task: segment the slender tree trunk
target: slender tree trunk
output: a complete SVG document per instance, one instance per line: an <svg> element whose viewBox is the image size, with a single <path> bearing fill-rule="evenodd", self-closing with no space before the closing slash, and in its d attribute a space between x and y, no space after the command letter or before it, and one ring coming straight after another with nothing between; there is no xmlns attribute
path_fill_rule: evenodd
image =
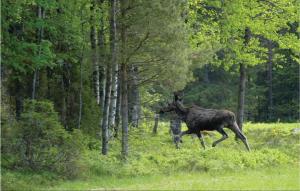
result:
<svg viewBox="0 0 300 191"><path fill-rule="evenodd" d="M122 99L121 94L121 89L120 76L120 72L118 72L118 81L117 96L116 111L115 124L114 129L114 133L115 131L114 137L118 137L119 128L121 117L121 97Z"/></svg>
<svg viewBox="0 0 300 191"><path fill-rule="evenodd" d="M204 82L208 84L210 82L209 77L209 66L210 65L206 64L204 66Z"/></svg>
<svg viewBox="0 0 300 191"><path fill-rule="evenodd" d="M108 126L108 122L109 112L111 97L111 84L112 80L111 69L111 65L108 61L107 63L107 67L106 82L106 93L105 97L104 110L102 120L102 154L105 155L107 154L108 150L108 141L109 137Z"/></svg>
<svg viewBox="0 0 300 191"><path fill-rule="evenodd" d="M109 131L108 126L109 110L111 102L111 97L112 77L112 66L110 62L108 60L106 63L106 74L105 93L105 98L103 107L102 122L102 154L105 155L106 155L108 151ZM103 51L105 50L104 39L104 19L102 16L101 21L101 27L99 37L99 41L101 48L100 50ZM102 57L104 60L104 55Z"/></svg>
<svg viewBox="0 0 300 191"><path fill-rule="evenodd" d="M240 73L239 83L238 98L238 108L237 119L237 123L241 131L242 131L243 127L244 115L244 104L245 100L246 82L247 77L246 74L246 67L244 63L240 63L240 69L239 67ZM244 41L244 46L247 47L251 39L251 31L249 27L247 27L245 28ZM237 137L236 138L237 140Z"/></svg>
<svg viewBox="0 0 300 191"><path fill-rule="evenodd" d="M121 104L122 124L122 151L121 151L123 160L126 160L128 155L128 95L127 97L128 92L127 87L127 83L128 79L127 72L126 53L126 28L125 24L126 10L128 6L128 1L126 0L122 0L121 3L121 17L123 21L121 25L121 56L122 60L121 65L121 91L122 99Z"/></svg>
<svg viewBox="0 0 300 191"><path fill-rule="evenodd" d="M133 66L131 69L131 79L132 83L131 90L131 110L131 122L133 127L138 127L140 116L141 109L140 102L140 97L138 83L138 68Z"/></svg>
<svg viewBox="0 0 300 191"><path fill-rule="evenodd" d="M110 128L115 126L116 107L117 99L117 88L118 82L117 84L118 77L118 73L117 54L117 37L116 18L116 0L112 0L111 3L111 19L110 24L111 29L110 33L111 37L111 52L112 72L112 83L111 100L111 104L109 116L109 126Z"/></svg>
<svg viewBox="0 0 300 191"><path fill-rule="evenodd" d="M159 114L155 114L154 117L154 121L153 134L157 134L158 124L159 118Z"/></svg>
<svg viewBox="0 0 300 191"><path fill-rule="evenodd" d="M241 131L243 127L244 113L244 107L245 97L246 79L246 69L244 64L240 63L240 76L239 83L238 100L238 105L237 122L240 129Z"/></svg>
<svg viewBox="0 0 300 191"><path fill-rule="evenodd" d="M36 93L36 86L38 74L38 69L35 69L34 72L32 84L32 94L31 99L35 99Z"/></svg>
<svg viewBox="0 0 300 191"><path fill-rule="evenodd" d="M79 59L80 65L80 81L79 98L79 108L78 125L78 129L80 129L81 125L82 115L83 99L82 99L83 83L83 62L84 50L85 48L83 44L82 47L81 54ZM83 24L81 24L81 32L83 35Z"/></svg>
<svg viewBox="0 0 300 191"><path fill-rule="evenodd" d="M121 106L122 124L122 155L124 159L126 159L128 155L128 99L127 92L128 94L127 87L127 68L126 63L122 63L121 68L121 93L122 97Z"/></svg>
<svg viewBox="0 0 300 191"><path fill-rule="evenodd" d="M67 89L66 89L64 80L64 76L62 75L61 85L62 95L61 94L62 100L61 115L61 121L65 129L67 129L67 106L66 101L67 103L66 97L66 93Z"/></svg>
<svg viewBox="0 0 300 191"><path fill-rule="evenodd" d="M268 120L270 120L270 122L273 118L273 49L272 44L270 41L268 44L268 60L267 64L268 70Z"/></svg>
<svg viewBox="0 0 300 191"><path fill-rule="evenodd" d="M32 94L31 98L34 99L35 99L36 95L36 90L37 82L39 74L38 69L39 68L35 67L33 78L32 85ZM37 42L40 46L41 44L41 42L43 38L43 27L40 27L37 31ZM43 19L44 11L43 9L39 4L37 12L38 19ZM41 53L41 48L39 45L38 56L39 58Z"/></svg>
<svg viewBox="0 0 300 191"><path fill-rule="evenodd" d="M95 0L92 0L91 8L91 16L90 20L91 24L90 33L90 39L92 52L92 56L93 74L93 80L94 90L96 98L96 101L99 106L100 102L100 77L98 59L97 42L96 33L95 18L94 16L95 12L95 8L96 4Z"/></svg>
<svg viewBox="0 0 300 191"><path fill-rule="evenodd" d="M101 72L100 85L100 101L101 109L101 113L103 113L104 109L105 98L106 94L106 86L107 72L106 74L107 68L103 66L102 65L100 72L101 70L100 74Z"/></svg>
<svg viewBox="0 0 300 191"><path fill-rule="evenodd" d="M22 87L19 81L17 79L16 82L15 87L16 89L15 94L16 114L16 119L19 120L23 109L23 102L22 91Z"/></svg>
<svg viewBox="0 0 300 191"><path fill-rule="evenodd" d="M105 106L106 90L107 74L108 68L106 68L105 63L105 55L106 55L104 35L104 19L103 15L104 15L103 7L102 6L103 2L102 0L97 2L101 3L99 4L101 15L99 22L100 24L99 23L100 26L98 32L98 42L99 66L99 72L100 96L100 108L102 116L100 121L101 127L102 128Z"/></svg>
<svg viewBox="0 0 300 191"><path fill-rule="evenodd" d="M128 118L129 124L132 124L132 120L133 104L133 82L132 78L133 74L132 75L133 69L132 71L132 66L129 66L128 75L127 92L128 90Z"/></svg>
<svg viewBox="0 0 300 191"><path fill-rule="evenodd" d="M82 61L80 61L80 83L79 98L79 108L78 123L78 128L79 130L81 126L82 112L83 103L82 98L82 91L83 87L82 76Z"/></svg>
<svg viewBox="0 0 300 191"><path fill-rule="evenodd" d="M113 67L112 83L111 100L111 107L109 117L109 125L110 127L114 127L116 124L115 125L116 115L117 106L118 88L118 78L117 74L118 70L118 65L115 65L115 67Z"/></svg>
<svg viewBox="0 0 300 191"><path fill-rule="evenodd" d="M82 74L83 72L82 66L83 68L82 64L83 60L83 52L80 59L80 82L79 97L79 107L78 122L78 129L80 129L81 125L82 115L83 99L82 99L83 83L83 78Z"/></svg>

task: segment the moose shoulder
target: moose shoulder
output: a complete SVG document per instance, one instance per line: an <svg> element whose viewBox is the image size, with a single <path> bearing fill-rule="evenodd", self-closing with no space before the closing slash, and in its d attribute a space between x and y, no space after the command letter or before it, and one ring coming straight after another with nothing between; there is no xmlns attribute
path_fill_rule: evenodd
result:
<svg viewBox="0 0 300 191"><path fill-rule="evenodd" d="M222 138L214 142L212 146L215 146L222 141L228 138L227 133L223 129L224 127L228 128L235 133L238 138L242 140L242 141L250 152L250 148L248 144L247 139L243 133L240 130L236 122L235 116L233 112L226 110L207 109L194 105L190 107L184 107L182 103L177 99L167 106L168 107L161 108L160 113L175 111L178 116L187 124L188 130L181 133L180 136L181 137L186 134L196 134L200 140L203 147L205 148L205 146L201 132L205 130L208 131L213 131L215 130L222 134Z"/></svg>

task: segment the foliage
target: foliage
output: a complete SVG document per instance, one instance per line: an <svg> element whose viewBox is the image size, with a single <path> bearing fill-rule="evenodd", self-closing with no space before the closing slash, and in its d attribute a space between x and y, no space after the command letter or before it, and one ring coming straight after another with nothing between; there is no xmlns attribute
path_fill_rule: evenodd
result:
<svg viewBox="0 0 300 191"><path fill-rule="evenodd" d="M71 133L67 133L58 121L57 114L54 110L52 102L42 101L26 100L24 107L24 111L19 122L15 126L11 127L4 126L3 129L7 129L9 133L4 134L3 146L5 153L3 153L6 162L3 164L8 168L18 168L29 169L38 171L45 170L64 174L71 177L77 175L78 163L78 157L79 159L83 148L81 133L77 130L75 130Z"/></svg>
<svg viewBox="0 0 300 191"><path fill-rule="evenodd" d="M131 129L130 142L130 154L128 162L124 163L120 161L120 143L117 139L110 142L112 150L108 156L99 155L99 141L95 141L93 137L85 137L82 141L86 147L80 160L88 167L79 175L84 181L97 179L95 186L107 185L112 180L111 186L117 186L112 182L119 180L130 178L138 179L142 177L151 179L152 176L165 177L172 176L178 176L181 174L200 176L205 174L213 176L225 176L222 174L237 174L241 175L244 172L249 172L249 176L255 172L263 173L269 169L275 174L280 169L292 169L296 168L299 161L299 134L294 134L291 130L298 126L296 123L253 124L249 123L245 124L246 134L253 152L247 152L241 142L235 142L233 133L229 133L229 139L223 142L215 148L211 148L210 144L219 137L218 134L210 133L205 136L205 140L208 150L203 150L197 138L193 138L189 136L183 138L184 141L179 150L176 149L168 132L168 125L161 122L159 125L159 134L155 136L152 135L151 130L152 123L144 124L143 128L139 129ZM8 180L16 180L15 176L22 177L20 181L16 181L21 184L21 180L25 180L27 176L38 176L37 182L47 181L47 184L55 185L59 178L54 175L47 173L36 174L28 173L24 177L24 172L12 173L4 171L4 185L8 185ZM99 183L98 178L106 181ZM128 181L123 186L129 185ZM88 188L92 185L86 185ZM70 183L71 188L73 184ZM252 186L256 185L251 183Z"/></svg>
<svg viewBox="0 0 300 191"><path fill-rule="evenodd" d="M247 71L247 84L245 104L245 116L247 121L283 121L294 122L298 120L299 108L299 20L298 16L300 4L295 0L266 1L226 0L171 0L116 0L116 55L118 64L128 68L128 109L121 99L123 109L122 116L126 127L126 111L129 110L130 121L132 110L143 110L139 128L129 127L129 157L126 164L120 158L120 140L111 136L109 142L111 150L107 156L99 156L100 140L99 127L102 117L103 104L97 102L95 94L99 93L102 100L111 92L105 92L106 72L112 60L111 34L113 26L110 22L113 15L111 11L112 0L61 0L57 1L35 0L8 0L1 2L1 102L2 166L4 170L4 188L9 190L18 187L31 188L25 184L36 177L38 185L48 181L54 184L60 178L81 176L79 178L128 177L155 175L163 176L178 173L208 173L217 174L222 171L233 173L243 170L255 170L287 166L293 169L299 161L299 134L293 134L289 131L297 125L293 124L246 124L245 129L253 149L251 153L244 152L243 146L229 139L216 148L199 150L198 140L185 137L181 150L176 150L168 133L168 124L160 124L159 136L152 136L152 117L160 106L171 100L174 91L183 90L185 94L184 101L185 105L197 104L203 107L228 109L235 111L237 103L238 65L245 64ZM219 136L214 133L210 133L204 139L208 145ZM124 82L119 78L117 83L119 87ZM120 9L124 2L126 9ZM118 102L120 97L120 91L117 96ZM33 97L37 100L27 100ZM271 80L269 73L273 75Z"/></svg>

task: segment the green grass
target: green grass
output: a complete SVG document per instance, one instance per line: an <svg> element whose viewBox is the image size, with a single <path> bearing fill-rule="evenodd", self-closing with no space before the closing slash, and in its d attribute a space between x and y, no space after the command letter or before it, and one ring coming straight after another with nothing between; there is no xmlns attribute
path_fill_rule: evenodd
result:
<svg viewBox="0 0 300 191"><path fill-rule="evenodd" d="M2 173L2 188L9 190L43 190L64 190L119 189L157 190L190 189L214 190L218 189L223 190L300 190L299 161L300 152L299 134L292 134L291 129L298 128L299 124L291 123L253 124L249 123L245 124L245 132L253 152L247 152L243 144L234 140L234 135L227 130L229 138L214 148L211 147L212 142L222 136L216 133L211 133L205 136L206 150L202 149L198 139L191 136L185 136L180 150L175 149L169 134L167 123L160 123L159 132L156 136L151 134L152 123L148 123L138 129L132 129L130 133L130 155L126 164L120 161L120 140L115 139L110 142L110 151L108 156L99 155L100 142L90 139L85 140L93 149L85 152L79 162L80 173L75 180L67 180L55 174L23 171L15 171L4 169Z"/></svg>
<svg viewBox="0 0 300 191"><path fill-rule="evenodd" d="M161 175L117 178L111 176L101 177L86 181L75 181L65 182L57 186L50 188L56 190L84 190L88 189L90 190L119 189L156 190L211 190L286 190L295 190L300 189L299 176L299 168L295 168L285 167L287 168L271 169L266 169L254 171L255 170L247 171L230 172L198 173L179 173L171 175Z"/></svg>

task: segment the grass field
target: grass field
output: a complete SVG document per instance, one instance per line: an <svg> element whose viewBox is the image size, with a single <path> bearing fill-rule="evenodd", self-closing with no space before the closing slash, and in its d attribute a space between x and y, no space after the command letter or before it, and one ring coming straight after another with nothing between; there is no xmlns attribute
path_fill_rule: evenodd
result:
<svg viewBox="0 0 300 191"><path fill-rule="evenodd" d="M163 190L238 190L295 190L300 188L299 177L299 169L295 168L291 168L287 166L286 168L272 169L267 169L235 172L195 173L176 173L178 174L163 176L165 175L130 177L119 178L109 176L107 177L101 177L86 181L75 181L65 182L53 187L48 187L55 190L61 190L65 189L70 190L84 190L88 189L92 190L119 189L156 190L162 189Z"/></svg>
<svg viewBox="0 0 300 191"><path fill-rule="evenodd" d="M215 132L205 136L205 141L208 148L204 151L197 139L190 136L184 137L182 146L178 151L173 144L168 131L168 124L161 123L159 133L155 136L150 133L153 124L149 123L138 129L131 130L130 143L130 155L128 160L125 164L120 161L120 140L111 140L109 156L103 156L99 154L99 141L88 139L87 143L91 149L86 151L80 161L80 175L71 180L62 179L59 175L43 172L15 171L2 169L2 190L109 190L128 189L147 190L175 190L255 190L300 190L300 176L299 157L300 153L299 134L292 133L292 129L299 128L299 124L293 123L253 124L245 124L245 132L253 151L247 152L242 143L234 141L234 135L229 132L229 138L214 148L211 147L212 141L218 139L220 135Z"/></svg>

